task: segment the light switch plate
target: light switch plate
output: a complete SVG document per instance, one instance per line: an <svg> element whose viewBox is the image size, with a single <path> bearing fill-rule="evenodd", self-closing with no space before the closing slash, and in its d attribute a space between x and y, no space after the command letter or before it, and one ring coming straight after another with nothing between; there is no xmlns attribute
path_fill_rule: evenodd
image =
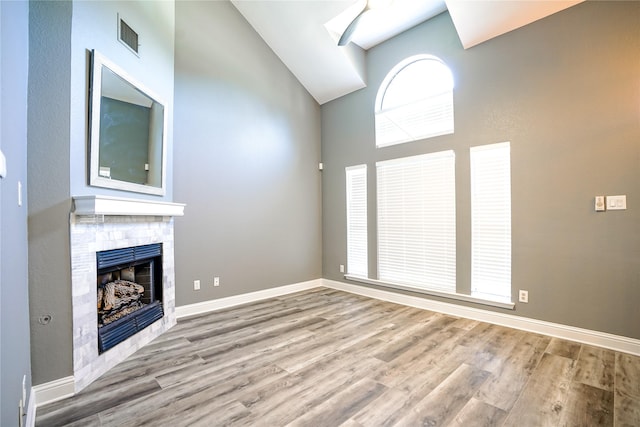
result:
<svg viewBox="0 0 640 427"><path fill-rule="evenodd" d="M605 196L595 196L595 211L599 212L607 210L606 209L605 200Z"/></svg>
<svg viewBox="0 0 640 427"><path fill-rule="evenodd" d="M0 149L0 178L5 178L7 174L6 158L2 151Z"/></svg>
<svg viewBox="0 0 640 427"><path fill-rule="evenodd" d="M626 202L626 195L617 195L613 196L607 196L606 199L607 210L625 210L627 209Z"/></svg>

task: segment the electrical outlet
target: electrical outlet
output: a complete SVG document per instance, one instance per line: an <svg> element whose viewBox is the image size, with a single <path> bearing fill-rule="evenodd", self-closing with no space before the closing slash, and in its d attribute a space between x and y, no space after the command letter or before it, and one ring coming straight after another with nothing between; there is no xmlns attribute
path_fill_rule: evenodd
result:
<svg viewBox="0 0 640 427"><path fill-rule="evenodd" d="M344 265L340 265L339 267L339 271L342 273L346 272L345 271L345 267Z"/></svg>
<svg viewBox="0 0 640 427"><path fill-rule="evenodd" d="M519 290L519 302L524 303L528 303L528 291L524 290Z"/></svg>
<svg viewBox="0 0 640 427"><path fill-rule="evenodd" d="M200 280L194 280L194 290L200 290Z"/></svg>
<svg viewBox="0 0 640 427"><path fill-rule="evenodd" d="M220 278L218 277L214 277L213 284L214 287L220 286Z"/></svg>

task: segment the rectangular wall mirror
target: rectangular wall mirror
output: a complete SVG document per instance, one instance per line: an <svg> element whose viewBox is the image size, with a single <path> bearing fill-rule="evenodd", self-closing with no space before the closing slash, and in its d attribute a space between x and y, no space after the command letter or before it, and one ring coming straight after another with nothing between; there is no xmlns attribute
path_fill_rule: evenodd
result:
<svg viewBox="0 0 640 427"><path fill-rule="evenodd" d="M158 195L165 195L166 104L150 91L126 73L119 67L94 50L92 52L90 104L90 185L127 191Z"/></svg>

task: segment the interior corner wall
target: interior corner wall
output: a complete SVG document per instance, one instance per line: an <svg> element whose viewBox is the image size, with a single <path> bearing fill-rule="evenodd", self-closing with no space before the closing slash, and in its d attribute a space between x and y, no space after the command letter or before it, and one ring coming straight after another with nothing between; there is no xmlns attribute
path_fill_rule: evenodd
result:
<svg viewBox="0 0 640 427"><path fill-rule="evenodd" d="M345 166L368 164L369 271L376 269L375 165L377 161L450 149L456 152L457 264L458 288L470 289L471 245L469 147L510 140L512 176L512 296L521 288L529 291L529 304L516 303L515 315L640 339L640 270L640 103L640 2L585 2L464 51L446 12L368 51L368 87L322 105L323 205L323 278L345 281L337 266L346 263ZM374 102L378 88L388 71L404 58L421 53L436 55L452 69L455 81L454 96L455 134L378 149L374 148ZM627 194L628 209L624 211L594 212L594 196ZM502 309L475 306L496 312Z"/></svg>
<svg viewBox="0 0 640 427"><path fill-rule="evenodd" d="M88 105L90 50L96 49L165 100L171 106L173 101L174 43L174 1L151 2L145 1L106 1L30 1L28 150L29 206L29 273L33 383L37 385L73 375L71 287L69 224L72 197L82 195L105 195L118 197L172 201L173 166L172 162L173 108L168 111L166 195L161 197L88 186L88 156L89 152ZM139 58L117 40L118 14L139 33L141 46ZM41 316L51 316L51 321L45 325L37 321Z"/></svg>
<svg viewBox="0 0 640 427"><path fill-rule="evenodd" d="M185 216L175 219L176 305L180 306L321 278L321 172L317 169L320 158L320 107L230 2L178 1L176 5L176 27L174 196L177 201L186 203ZM201 280L201 290L194 290L193 280ZM220 277L220 287L213 287L213 277Z"/></svg>
<svg viewBox="0 0 640 427"><path fill-rule="evenodd" d="M72 375L71 279L69 245L69 214L71 206L69 190L70 144L70 66L71 48L70 44L72 9L71 2L34 1L29 3L29 69L28 110L28 231L29 253L29 293L31 328L31 357L33 381L34 385ZM51 321L46 324L37 322L41 316L50 316Z"/></svg>
<svg viewBox="0 0 640 427"><path fill-rule="evenodd" d="M27 201L25 195L27 184L27 105L29 2L24 1L0 2L0 85L2 89L0 103L0 147L7 160L7 175L0 180L0 352L1 356L0 373L0 425L7 426L16 425L18 418L18 404L22 397L22 383L24 377L27 396L31 387L30 340L27 264ZM22 205L18 205L18 182L22 185Z"/></svg>

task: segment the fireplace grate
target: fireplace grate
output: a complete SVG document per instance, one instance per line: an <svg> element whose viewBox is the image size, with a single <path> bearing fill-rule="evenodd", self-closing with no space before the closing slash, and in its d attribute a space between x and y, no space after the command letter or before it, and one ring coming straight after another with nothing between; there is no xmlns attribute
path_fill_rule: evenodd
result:
<svg viewBox="0 0 640 427"><path fill-rule="evenodd" d="M105 268L116 266L150 258L161 256L162 250L162 245L159 243L155 244L117 249L99 252L97 254L97 266L98 270Z"/></svg>
<svg viewBox="0 0 640 427"><path fill-rule="evenodd" d="M156 301L130 314L107 325L103 326L98 329L98 340L99 354L115 346L163 317L163 309L160 301Z"/></svg>

